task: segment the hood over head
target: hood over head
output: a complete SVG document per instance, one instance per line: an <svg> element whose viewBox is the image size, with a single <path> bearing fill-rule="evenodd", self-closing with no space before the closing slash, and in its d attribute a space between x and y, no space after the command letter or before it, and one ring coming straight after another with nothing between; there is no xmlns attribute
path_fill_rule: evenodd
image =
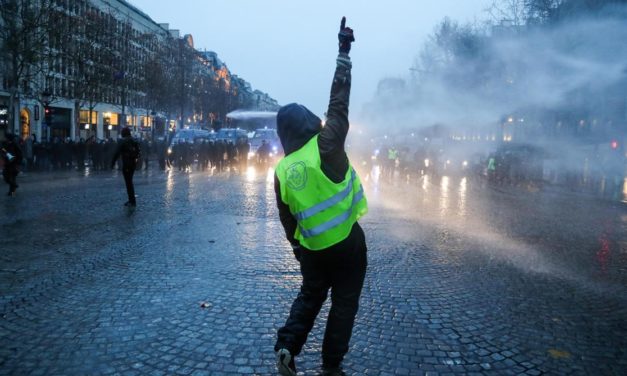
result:
<svg viewBox="0 0 627 376"><path fill-rule="evenodd" d="M280 108L277 114L277 132L286 155L287 155L299 149L303 146L313 137L321 131L322 127L322 120L304 106L296 103L291 103Z"/></svg>

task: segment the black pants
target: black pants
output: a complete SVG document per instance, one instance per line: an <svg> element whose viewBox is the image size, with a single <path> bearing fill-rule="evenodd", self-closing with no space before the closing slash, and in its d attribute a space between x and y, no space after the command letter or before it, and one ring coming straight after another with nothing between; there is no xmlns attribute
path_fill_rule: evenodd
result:
<svg viewBox="0 0 627 376"><path fill-rule="evenodd" d="M127 192L128 198L128 202L132 204L136 204L136 202L133 181L133 175L135 171L135 168L127 167L123 167L123 174Z"/></svg>
<svg viewBox="0 0 627 376"><path fill-rule="evenodd" d="M10 164L6 164L3 170L3 176L4 180L9 186L9 192L7 192L11 194L14 193L17 187L16 178L18 174L18 169L14 166Z"/></svg>
<svg viewBox="0 0 627 376"><path fill-rule="evenodd" d="M322 348L323 365L329 367L338 367L347 352L355 317L358 310L360 296L365 276L367 264L367 251L364 232L356 222L348 238L336 245L321 251L302 250L300 261L303 280L299 294L293 303L285 326L279 329L275 351L285 347L295 356L300 353L309 333L330 289L331 293L331 306L325 332Z"/></svg>

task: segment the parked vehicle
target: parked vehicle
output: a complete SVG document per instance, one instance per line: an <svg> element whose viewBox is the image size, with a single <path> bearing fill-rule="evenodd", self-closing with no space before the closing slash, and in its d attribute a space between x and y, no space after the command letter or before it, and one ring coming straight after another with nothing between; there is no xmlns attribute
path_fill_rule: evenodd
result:
<svg viewBox="0 0 627 376"><path fill-rule="evenodd" d="M532 183L541 186L543 182L543 176L544 162L548 155L546 151L542 148L531 144L508 144L499 147L489 158L494 158L494 171L491 177L489 176L492 180L501 184L511 184Z"/></svg>
<svg viewBox="0 0 627 376"><path fill-rule="evenodd" d="M182 129L177 131L175 135L171 140L168 149L168 154L172 154L172 146L173 146L179 143L196 143L201 140L212 140L216 138L216 134L215 132L202 129Z"/></svg>
<svg viewBox="0 0 627 376"><path fill-rule="evenodd" d="M182 129L177 131L175 135L170 142L171 146L180 142L193 143L200 139L208 140L215 139L216 135L215 132L210 131L202 129Z"/></svg>
<svg viewBox="0 0 627 376"><path fill-rule="evenodd" d="M250 141L251 149L250 147L249 159L255 156L262 145L264 141L268 144L270 157L274 157L283 153L281 145L276 129L268 128L256 129Z"/></svg>
<svg viewBox="0 0 627 376"><path fill-rule="evenodd" d="M221 128L216 134L216 140L219 140L229 142L236 144L242 140L248 141L248 135L246 131L242 129L236 128Z"/></svg>

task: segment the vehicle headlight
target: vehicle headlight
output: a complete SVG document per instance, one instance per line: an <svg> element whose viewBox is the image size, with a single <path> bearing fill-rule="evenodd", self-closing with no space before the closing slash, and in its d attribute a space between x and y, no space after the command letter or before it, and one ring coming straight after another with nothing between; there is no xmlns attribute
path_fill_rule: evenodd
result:
<svg viewBox="0 0 627 376"><path fill-rule="evenodd" d="M172 148L170 147L168 147L167 152L169 154L173 153L172 152Z"/></svg>
<svg viewBox="0 0 627 376"><path fill-rule="evenodd" d="M468 163L467 161L463 161L462 165L465 167L469 164Z"/></svg>
<svg viewBox="0 0 627 376"><path fill-rule="evenodd" d="M248 158L253 158L255 155L255 153L251 151L248 153Z"/></svg>

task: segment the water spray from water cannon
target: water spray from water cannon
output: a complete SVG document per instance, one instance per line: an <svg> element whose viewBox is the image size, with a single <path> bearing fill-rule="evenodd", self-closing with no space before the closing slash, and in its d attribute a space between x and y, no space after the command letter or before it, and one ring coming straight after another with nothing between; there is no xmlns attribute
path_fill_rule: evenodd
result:
<svg viewBox="0 0 627 376"><path fill-rule="evenodd" d="M239 120L263 119L275 119L278 113L274 111L254 111L240 110L236 110L227 114L226 116L228 119Z"/></svg>

